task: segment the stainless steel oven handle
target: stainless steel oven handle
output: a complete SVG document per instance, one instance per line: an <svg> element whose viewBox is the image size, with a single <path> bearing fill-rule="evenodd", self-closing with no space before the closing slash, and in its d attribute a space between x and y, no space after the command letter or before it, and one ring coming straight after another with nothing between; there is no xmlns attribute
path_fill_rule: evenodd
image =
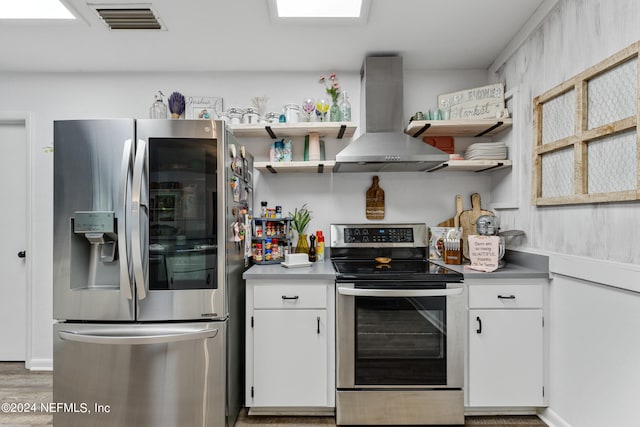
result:
<svg viewBox="0 0 640 427"><path fill-rule="evenodd" d="M338 286L337 290L340 295L353 296L380 297L427 297L450 296L459 295L463 293L463 286L458 286L446 289L368 289L354 288Z"/></svg>

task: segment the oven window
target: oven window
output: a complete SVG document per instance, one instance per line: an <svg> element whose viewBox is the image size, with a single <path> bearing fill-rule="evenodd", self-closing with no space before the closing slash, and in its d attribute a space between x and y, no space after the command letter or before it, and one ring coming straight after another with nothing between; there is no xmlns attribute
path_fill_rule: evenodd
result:
<svg viewBox="0 0 640 427"><path fill-rule="evenodd" d="M355 297L355 385L447 385L446 334L446 297L397 297L391 298L369 297Z"/></svg>

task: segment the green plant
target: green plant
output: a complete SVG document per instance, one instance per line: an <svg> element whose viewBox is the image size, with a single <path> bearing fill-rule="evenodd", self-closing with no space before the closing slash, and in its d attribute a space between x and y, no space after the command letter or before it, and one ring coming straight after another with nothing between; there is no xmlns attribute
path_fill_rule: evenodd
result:
<svg viewBox="0 0 640 427"><path fill-rule="evenodd" d="M289 216L293 219L293 228L300 234L304 234L306 228L308 224L312 219L311 215L311 211L307 209L307 204L305 203L298 209L296 207L293 213L289 212Z"/></svg>

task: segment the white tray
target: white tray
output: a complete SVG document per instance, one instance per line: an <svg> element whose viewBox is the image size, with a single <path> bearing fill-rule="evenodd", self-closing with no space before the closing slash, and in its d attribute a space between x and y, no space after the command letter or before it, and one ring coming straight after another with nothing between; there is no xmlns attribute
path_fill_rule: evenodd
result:
<svg viewBox="0 0 640 427"><path fill-rule="evenodd" d="M285 262L280 263L283 267L290 268L306 267L310 267L312 264L311 262L303 263L289 264Z"/></svg>

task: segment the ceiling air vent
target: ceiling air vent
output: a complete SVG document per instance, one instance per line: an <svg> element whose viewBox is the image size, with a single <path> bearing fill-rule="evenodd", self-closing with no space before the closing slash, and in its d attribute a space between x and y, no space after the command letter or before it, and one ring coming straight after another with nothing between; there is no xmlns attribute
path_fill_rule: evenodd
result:
<svg viewBox="0 0 640 427"><path fill-rule="evenodd" d="M95 10L108 27L113 30L161 30L162 26L152 10L148 8L111 8L97 7Z"/></svg>

